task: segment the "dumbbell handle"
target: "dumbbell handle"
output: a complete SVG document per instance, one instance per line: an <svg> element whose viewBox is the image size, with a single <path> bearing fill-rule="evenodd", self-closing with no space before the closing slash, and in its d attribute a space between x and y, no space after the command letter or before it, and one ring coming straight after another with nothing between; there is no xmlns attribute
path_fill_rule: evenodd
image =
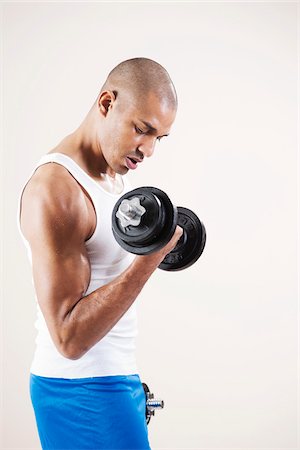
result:
<svg viewBox="0 0 300 450"><path fill-rule="evenodd" d="M148 399L146 403L146 405L149 411L153 411L157 409L163 409L164 407L164 402L163 400L149 399Z"/></svg>

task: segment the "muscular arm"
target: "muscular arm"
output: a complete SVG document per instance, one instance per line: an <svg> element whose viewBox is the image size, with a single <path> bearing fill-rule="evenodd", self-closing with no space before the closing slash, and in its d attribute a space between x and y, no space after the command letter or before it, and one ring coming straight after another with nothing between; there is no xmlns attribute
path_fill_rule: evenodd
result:
<svg viewBox="0 0 300 450"><path fill-rule="evenodd" d="M52 338L58 350L67 358L78 359L107 334L133 303L146 282L165 256L175 245L181 234L181 229L177 230L169 244L160 251L148 256L138 256L128 268L113 281L84 297L90 278L90 266L84 243L90 233L90 222L84 193L73 179L68 179L60 169L55 169L58 176L47 176L47 170L44 170L43 179L39 174L35 175L26 188L23 195L21 221L22 230L31 247L32 255L33 275L37 298Z"/></svg>

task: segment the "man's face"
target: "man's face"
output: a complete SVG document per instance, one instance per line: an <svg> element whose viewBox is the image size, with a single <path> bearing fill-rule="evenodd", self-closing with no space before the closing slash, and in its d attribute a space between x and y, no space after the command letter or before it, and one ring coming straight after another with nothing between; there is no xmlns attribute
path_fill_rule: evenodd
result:
<svg viewBox="0 0 300 450"><path fill-rule="evenodd" d="M104 126L99 140L103 156L111 169L115 172L123 175L129 171L137 168L138 164L142 162L145 157L150 157L153 153L157 142L169 133L177 111L170 107L167 102L150 93L143 103L139 104L129 99L126 103L122 98L123 104L118 103L118 98L112 103L104 119Z"/></svg>

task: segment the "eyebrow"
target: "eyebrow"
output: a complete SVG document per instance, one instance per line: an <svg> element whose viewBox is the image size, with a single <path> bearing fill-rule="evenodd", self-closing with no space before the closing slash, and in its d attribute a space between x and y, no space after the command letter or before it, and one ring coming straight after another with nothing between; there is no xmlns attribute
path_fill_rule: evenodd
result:
<svg viewBox="0 0 300 450"><path fill-rule="evenodd" d="M140 120L143 124L149 128L149 130L154 131L152 132L157 132L157 129L154 127L148 122L141 119ZM165 134L159 137L169 136L169 134Z"/></svg>

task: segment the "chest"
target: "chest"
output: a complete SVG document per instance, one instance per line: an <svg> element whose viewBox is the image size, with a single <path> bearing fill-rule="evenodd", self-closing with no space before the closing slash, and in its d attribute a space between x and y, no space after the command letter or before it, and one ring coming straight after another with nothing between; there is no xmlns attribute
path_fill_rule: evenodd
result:
<svg viewBox="0 0 300 450"><path fill-rule="evenodd" d="M91 265L104 266L117 263L129 254L119 246L114 237L112 230L112 212L118 197L113 195L101 194L101 191L98 196L94 195L92 199L89 195L86 200L87 201L88 215L90 223L90 231L89 238L85 243Z"/></svg>

